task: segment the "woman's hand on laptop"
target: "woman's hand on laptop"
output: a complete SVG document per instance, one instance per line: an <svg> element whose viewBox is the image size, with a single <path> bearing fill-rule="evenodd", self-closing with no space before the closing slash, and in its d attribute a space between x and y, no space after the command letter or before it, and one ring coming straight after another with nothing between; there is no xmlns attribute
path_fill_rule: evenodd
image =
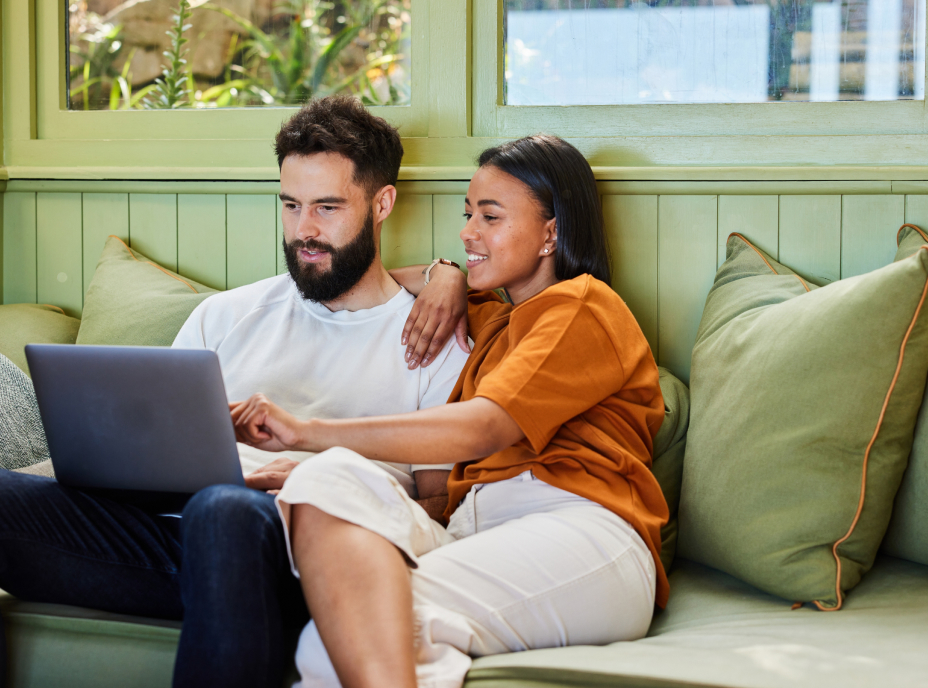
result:
<svg viewBox="0 0 928 688"><path fill-rule="evenodd" d="M302 423L293 416L273 403L262 394L256 394L242 402L233 402L229 404L233 424L237 441L244 443L262 450L274 452L300 448L297 445L300 440Z"/></svg>
<svg viewBox="0 0 928 688"><path fill-rule="evenodd" d="M280 490L289 475L299 463L287 458L279 458L244 477L246 487L257 490L265 491L271 494L277 494Z"/></svg>

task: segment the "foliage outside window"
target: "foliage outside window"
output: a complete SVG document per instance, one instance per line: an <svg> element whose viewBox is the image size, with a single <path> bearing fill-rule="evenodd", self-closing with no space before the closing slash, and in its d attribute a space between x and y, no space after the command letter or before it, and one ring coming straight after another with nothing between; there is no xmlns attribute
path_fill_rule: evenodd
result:
<svg viewBox="0 0 928 688"><path fill-rule="evenodd" d="M837 0L829 3L804 0L523 0L506 0L506 104L511 105L576 105L685 102L689 103L924 99L925 65L925 0Z"/></svg>
<svg viewBox="0 0 928 688"><path fill-rule="evenodd" d="M340 93L353 94L369 105L410 105L411 0L168 0L70 0L68 50L69 108L80 110L243 107L300 105L312 96Z"/></svg>

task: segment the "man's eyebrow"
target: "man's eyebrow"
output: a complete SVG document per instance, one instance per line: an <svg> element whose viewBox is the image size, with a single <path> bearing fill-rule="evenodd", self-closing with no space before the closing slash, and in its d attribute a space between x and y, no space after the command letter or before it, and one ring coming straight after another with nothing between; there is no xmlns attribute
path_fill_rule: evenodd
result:
<svg viewBox="0 0 928 688"><path fill-rule="evenodd" d="M330 196L316 199L310 202L313 204L320 205L328 205L343 204L347 202L347 199L340 197ZM279 194L280 201L299 203L297 199L283 192Z"/></svg>

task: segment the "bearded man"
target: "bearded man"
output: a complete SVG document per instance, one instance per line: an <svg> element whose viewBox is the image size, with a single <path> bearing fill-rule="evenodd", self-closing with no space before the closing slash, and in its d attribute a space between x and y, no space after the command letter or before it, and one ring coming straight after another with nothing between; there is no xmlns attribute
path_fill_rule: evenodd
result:
<svg viewBox="0 0 928 688"><path fill-rule="evenodd" d="M397 130L350 98L331 97L312 101L283 125L276 138L283 206L284 248L289 273L215 295L196 307L173 343L176 348L209 348L218 354L230 403L261 392L299 418L335 418L402 413L442 404L447 400L467 355L447 339L463 309L446 303L432 319L418 306L411 320L415 299L384 269L379 252L381 226L393 208L403 150ZM239 445L246 488L219 484L193 495L180 518L155 514L131 504L67 488L48 478L0 471L0 588L26 600L63 603L121 613L184 620L175 670L174 686L279 686L294 654L286 628L300 629L309 618L299 583L290 572L283 530L273 498L292 468L309 456L290 452L284 457ZM448 467L380 464L414 497L443 510ZM464 279L456 267L432 265L431 278L460 302ZM407 321L426 324L424 334L407 343Z"/></svg>

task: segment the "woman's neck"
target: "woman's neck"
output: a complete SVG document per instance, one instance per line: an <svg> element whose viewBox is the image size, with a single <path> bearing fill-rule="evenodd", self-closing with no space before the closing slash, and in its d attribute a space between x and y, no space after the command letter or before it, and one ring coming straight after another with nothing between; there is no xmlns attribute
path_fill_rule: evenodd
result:
<svg viewBox="0 0 928 688"><path fill-rule="evenodd" d="M512 301L513 306L516 306L531 298L547 288L562 281L555 276L552 265L551 271L544 270L540 270L527 281L521 284L508 286L504 288Z"/></svg>

